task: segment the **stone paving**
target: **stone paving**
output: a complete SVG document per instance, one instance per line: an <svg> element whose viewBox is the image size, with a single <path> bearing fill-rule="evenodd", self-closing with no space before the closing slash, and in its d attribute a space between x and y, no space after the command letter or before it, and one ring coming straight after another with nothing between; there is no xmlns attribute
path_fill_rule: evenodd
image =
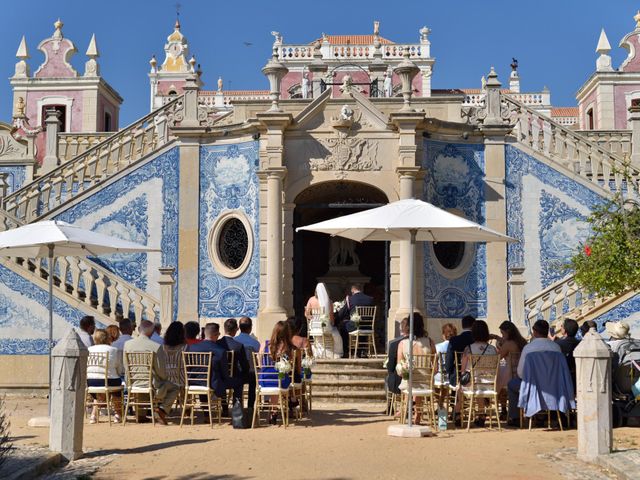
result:
<svg viewBox="0 0 640 480"><path fill-rule="evenodd" d="M544 459L555 462L562 476L571 480L623 480L632 479L636 480L640 478L640 450L632 449L621 451L617 451L609 455L601 456L598 460L597 464L592 464L580 461L576 456L577 450L573 448L563 449L552 454L545 454L540 456Z"/></svg>

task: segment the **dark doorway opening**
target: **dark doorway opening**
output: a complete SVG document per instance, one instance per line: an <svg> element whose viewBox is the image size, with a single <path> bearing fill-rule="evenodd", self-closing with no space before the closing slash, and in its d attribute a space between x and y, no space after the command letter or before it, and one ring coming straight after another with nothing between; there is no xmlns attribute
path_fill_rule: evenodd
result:
<svg viewBox="0 0 640 480"><path fill-rule="evenodd" d="M304 308L308 299L313 293L318 282L324 281L327 285L332 301L342 301L347 294L351 278L364 277L364 293L373 297L377 307L376 322L376 339L380 351L384 351L386 336L386 318L389 307L390 286L389 281L389 242L364 242L355 244L354 252L359 262L357 266L333 266L329 263L332 256L332 241L329 235L311 232L295 232L295 228L388 204L387 196L377 188L362 183L341 181L316 184L302 192L295 200L296 206L294 213L294 254L293 258L294 270L294 308L297 318L304 318Z"/></svg>

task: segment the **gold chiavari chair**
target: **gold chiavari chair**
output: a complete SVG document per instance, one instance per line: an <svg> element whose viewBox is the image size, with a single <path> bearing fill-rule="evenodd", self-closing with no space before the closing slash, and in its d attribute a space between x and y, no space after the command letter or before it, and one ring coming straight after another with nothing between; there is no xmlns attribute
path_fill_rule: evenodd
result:
<svg viewBox="0 0 640 480"><path fill-rule="evenodd" d="M421 405L417 407L414 403L414 407L417 413L418 408L422 409L422 416L427 418L435 430L437 428L434 395L434 375L437 364L437 354L413 354L413 373L412 377L413 381L412 395L415 400L422 399ZM408 410L408 387L401 387L401 406L400 423L406 422Z"/></svg>
<svg viewBox="0 0 640 480"><path fill-rule="evenodd" d="M252 428L260 424L260 412L265 409L267 412L278 411L282 414L282 424L286 428L288 424L288 410L289 388L284 388L282 380L275 367L275 362L271 357L269 353L253 353L254 364L256 379L256 397L252 422ZM277 403L271 403L271 398L277 398Z"/></svg>
<svg viewBox="0 0 640 480"><path fill-rule="evenodd" d="M183 397L185 380L184 379L184 373L182 353L187 346L184 346L180 349L174 348L165 348L166 358L166 370L169 381L179 387L179 394L177 398L177 405L181 406L184 400Z"/></svg>
<svg viewBox="0 0 640 480"><path fill-rule="evenodd" d="M155 359L155 354L152 352L130 352L124 351L125 369L125 381L127 388L127 400L125 408L125 413L129 411L130 406L134 406L136 411L136 422L138 419L138 407L145 406L149 407L151 411L152 424L155 425L155 418L154 409L157 405L158 401L154 399L153 376L153 366ZM126 426L126 414L123 418L123 426Z"/></svg>
<svg viewBox="0 0 640 480"><path fill-rule="evenodd" d="M335 352L333 336L331 333L326 333L324 329L322 317L326 315L328 318L328 314L325 311L324 307L320 307L311 309L311 318L308 324L308 335L312 340L316 348L316 352L320 352L322 358L329 358L328 352Z"/></svg>
<svg viewBox="0 0 640 480"><path fill-rule="evenodd" d="M304 368L302 370L303 396L305 404L307 415L310 415L312 411L312 371L306 372ZM308 349L305 349L303 353L303 360L307 358L311 358L311 354Z"/></svg>
<svg viewBox="0 0 640 480"><path fill-rule="evenodd" d="M360 317L360 321L357 329L349 333L349 354L350 358L357 356L357 353L360 346L360 338L364 339L362 346L366 346L368 356L371 356L371 350L373 350L374 355L377 356L377 352L375 342L375 321L377 306L356 306L356 312Z"/></svg>
<svg viewBox="0 0 640 480"><path fill-rule="evenodd" d="M209 415L209 421L211 428L213 425L212 405L214 405L217 413L218 424L221 424L222 403L220 398L216 396L211 386L211 373L213 366L213 356L211 352L182 352L185 382L185 391L183 407L181 416L180 425L182 427L187 408L190 409L191 426L194 422L194 412L197 407L202 411L207 411ZM202 405L201 396L206 396L207 402L206 406Z"/></svg>
<svg viewBox="0 0 640 480"><path fill-rule="evenodd" d="M462 423L463 425L467 414L467 431L469 431L472 419L475 416L476 400L483 401L483 408L486 413L488 409L489 427L492 428L493 416L494 412L499 431L501 428L499 414L497 380L499 361L500 359L498 354L492 355L490 354L478 355L469 355L467 363L467 368L470 373L471 381L465 386L461 386L461 399ZM484 406L484 400L489 400L489 409Z"/></svg>
<svg viewBox="0 0 640 480"><path fill-rule="evenodd" d="M234 366L235 356L235 351L227 351L227 360L229 369L228 374L230 379L232 379L234 374L235 364ZM233 398L234 388L226 388L226 400L229 407L229 412L231 411L230 409L233 404Z"/></svg>
<svg viewBox="0 0 640 480"><path fill-rule="evenodd" d="M122 385L114 386L108 386L108 374L109 362L108 353L103 353L93 352L89 354L87 361L87 369L94 368L98 368L104 371L104 386L87 386L85 396L85 412L87 412L87 401L91 394L105 396L105 401L103 402L98 399L92 401L92 406L98 407L98 413L101 406L106 406L109 424L111 427L111 395L118 392L122 395L124 388ZM120 416L124 419L124 411L122 399L120 400Z"/></svg>

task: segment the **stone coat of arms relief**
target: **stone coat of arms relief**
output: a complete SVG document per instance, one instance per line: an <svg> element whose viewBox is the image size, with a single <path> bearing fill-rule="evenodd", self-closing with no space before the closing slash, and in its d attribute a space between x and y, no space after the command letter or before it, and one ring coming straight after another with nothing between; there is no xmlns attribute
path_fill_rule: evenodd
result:
<svg viewBox="0 0 640 480"><path fill-rule="evenodd" d="M363 126L360 122L362 114L354 111L349 105L344 105L340 112L340 116L331 118L332 125L336 132L335 136L314 141L316 151L311 153L309 161L309 167L311 171L333 171L336 177L341 179L346 177L346 172L361 171L377 171L382 169L377 158L378 143L371 139L355 137L356 132Z"/></svg>

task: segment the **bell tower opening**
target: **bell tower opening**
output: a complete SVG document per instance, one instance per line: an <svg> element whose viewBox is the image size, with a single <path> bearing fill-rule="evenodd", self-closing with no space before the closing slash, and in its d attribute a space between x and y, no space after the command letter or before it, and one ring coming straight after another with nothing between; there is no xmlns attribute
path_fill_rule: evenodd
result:
<svg viewBox="0 0 640 480"><path fill-rule="evenodd" d="M326 284L332 302L342 301L348 293L351 285L355 283L362 284L364 293L373 297L377 307L376 320L376 340L380 351L384 351L386 335L386 318L389 307L390 286L389 281L389 242L366 242L358 243L342 238L314 232L295 232L295 228L381 206L388 203L388 198L380 189L364 183L348 181L332 181L311 186L299 194L295 199L294 222L294 273L294 290L293 295L295 315L299 318L304 318L304 308L309 297L313 295L316 286L320 281Z"/></svg>

